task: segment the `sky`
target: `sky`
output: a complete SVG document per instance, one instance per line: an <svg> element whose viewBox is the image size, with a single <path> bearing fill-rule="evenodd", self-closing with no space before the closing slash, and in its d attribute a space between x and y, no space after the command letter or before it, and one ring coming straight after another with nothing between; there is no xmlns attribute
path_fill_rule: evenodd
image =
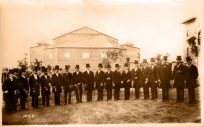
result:
<svg viewBox="0 0 204 127"><path fill-rule="evenodd" d="M96 30L114 37L118 39L120 44L130 42L141 49L141 59L148 58L155 56L158 53L166 54L166 53L170 54L170 59L174 60L177 55L182 55L183 51L184 32L185 28L181 23L185 20L200 14L201 2L203 0L116 0L92 0L17 0L8 0L1 2L0 11L0 50L1 64L2 66L13 67L17 65L17 61L24 58L26 52L29 60L29 48L39 42L46 42L51 43L53 38L82 27L87 26Z"/></svg>

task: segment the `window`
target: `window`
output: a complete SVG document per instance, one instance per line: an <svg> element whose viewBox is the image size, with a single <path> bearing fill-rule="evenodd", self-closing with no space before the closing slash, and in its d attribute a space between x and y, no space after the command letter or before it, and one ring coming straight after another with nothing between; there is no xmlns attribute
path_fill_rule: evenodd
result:
<svg viewBox="0 0 204 127"><path fill-rule="evenodd" d="M71 53L66 52L65 54L64 52L64 58L71 58Z"/></svg>
<svg viewBox="0 0 204 127"><path fill-rule="evenodd" d="M105 53L101 53L101 58L106 58L107 56Z"/></svg>
<svg viewBox="0 0 204 127"><path fill-rule="evenodd" d="M89 58L89 53L82 53L82 58L86 58L84 59Z"/></svg>

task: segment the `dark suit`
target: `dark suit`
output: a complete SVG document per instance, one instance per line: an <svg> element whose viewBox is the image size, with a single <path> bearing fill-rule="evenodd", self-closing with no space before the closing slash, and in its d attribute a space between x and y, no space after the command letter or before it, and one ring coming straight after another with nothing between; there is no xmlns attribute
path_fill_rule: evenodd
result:
<svg viewBox="0 0 204 127"><path fill-rule="evenodd" d="M50 93L50 87L49 83L51 83L51 79L50 76L46 75L43 75L41 78L41 88L42 98L42 102L43 106L49 106L50 95L51 91Z"/></svg>
<svg viewBox="0 0 204 127"><path fill-rule="evenodd" d="M191 64L190 66L187 66L186 77L186 84L188 89L189 99L189 103L191 104L195 103L195 94L196 80L198 76L198 70L196 66Z"/></svg>
<svg viewBox="0 0 204 127"><path fill-rule="evenodd" d="M144 68L142 69L141 78L141 83L143 87L144 97L144 99L149 99L149 84L150 83L146 82L147 77L148 79L149 71L149 67Z"/></svg>
<svg viewBox="0 0 204 127"><path fill-rule="evenodd" d="M169 95L170 81L172 76L171 65L172 64L164 64L160 67L159 74L159 78L161 82L162 94L162 101L169 101Z"/></svg>
<svg viewBox="0 0 204 127"><path fill-rule="evenodd" d="M134 81L133 86L134 89L135 87L135 99L138 99L140 95L139 92L139 90L141 86L141 81L140 83L141 77L141 69L139 68L135 69L133 69L131 73L131 80Z"/></svg>
<svg viewBox="0 0 204 127"><path fill-rule="evenodd" d="M25 106L28 95L29 87L27 78L24 76L20 76L18 82L18 89L20 93L19 95L20 99L21 110L22 109L26 109L26 107Z"/></svg>
<svg viewBox="0 0 204 127"><path fill-rule="evenodd" d="M62 88L63 82L63 80L62 75L58 73L58 76L56 73L52 75L51 82L53 88L53 92L55 95L55 99L54 97L55 102L55 106L60 105L60 95L62 91L61 86Z"/></svg>
<svg viewBox="0 0 204 127"><path fill-rule="evenodd" d="M87 72L89 71L85 71L83 74L83 83L85 84L85 88L87 92L87 102L92 101L92 93L94 89L94 73L91 71Z"/></svg>
<svg viewBox="0 0 204 127"><path fill-rule="evenodd" d="M3 97L5 102L5 107L6 113L11 113L15 111L15 107L13 107L14 101L14 92L16 89L16 87L14 81L9 78L5 80L2 86L3 93Z"/></svg>
<svg viewBox="0 0 204 127"><path fill-rule="evenodd" d="M182 64L178 65L175 65L173 72L174 85L175 85L177 93L177 102L179 102L179 103L184 101L184 83L186 75L186 66L185 66Z"/></svg>
<svg viewBox="0 0 204 127"><path fill-rule="evenodd" d="M131 81L131 73L128 69L128 71L123 71L122 74L122 79L124 88L125 92L124 90L125 94L125 100L129 100L130 96Z"/></svg>
<svg viewBox="0 0 204 127"><path fill-rule="evenodd" d="M82 102L82 89L83 77L83 73L79 71L77 75L77 72L74 72L73 75L73 82L76 95L76 99L78 103Z"/></svg>
<svg viewBox="0 0 204 127"><path fill-rule="evenodd" d="M157 95L158 97L157 93L158 95L157 90L159 77L158 73L159 75L158 70L158 66L156 65L154 65L150 67L149 70L148 81L150 85L151 89L151 93L152 97L151 98L152 100L157 99Z"/></svg>
<svg viewBox="0 0 204 127"><path fill-rule="evenodd" d="M38 108L38 104L39 106L38 101L38 97L40 94L40 77L36 75L36 77L35 79L34 74L30 77L29 81L30 89L30 95L32 98L32 107L34 108Z"/></svg>
<svg viewBox="0 0 204 127"><path fill-rule="evenodd" d="M115 100L119 100L120 98L120 88L121 84L122 76L120 72L120 71L115 70L113 73L113 77L112 81L114 85L114 98Z"/></svg>
<svg viewBox="0 0 204 127"><path fill-rule="evenodd" d="M105 78L105 74L101 69L100 73L99 71L97 71L95 76L96 88L98 91L98 99L97 100L99 101L103 100L103 93Z"/></svg>
<svg viewBox="0 0 204 127"><path fill-rule="evenodd" d="M14 75L13 79L15 86L16 90L15 88L13 100L13 104L12 104L16 112L17 110L17 105L19 96L18 83L19 77Z"/></svg>
<svg viewBox="0 0 204 127"><path fill-rule="evenodd" d="M106 72L105 75L105 84L107 92L107 100L111 100L112 98L112 87L113 89L112 82L112 73L113 73L111 70L110 72Z"/></svg>
<svg viewBox="0 0 204 127"><path fill-rule="evenodd" d="M64 93L64 100L66 105L67 103L67 99L68 97L68 102L70 105L71 101L71 92L72 78L72 74L69 72L67 72L63 74L63 79Z"/></svg>

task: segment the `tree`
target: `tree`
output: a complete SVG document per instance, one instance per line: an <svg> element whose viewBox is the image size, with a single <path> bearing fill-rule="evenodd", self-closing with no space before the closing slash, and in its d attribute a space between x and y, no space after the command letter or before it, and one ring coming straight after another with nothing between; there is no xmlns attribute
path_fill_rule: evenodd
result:
<svg viewBox="0 0 204 127"><path fill-rule="evenodd" d="M27 53L25 53L25 58L21 60L18 60L18 66L22 69L26 69L24 70L28 69L27 55Z"/></svg>
<svg viewBox="0 0 204 127"><path fill-rule="evenodd" d="M109 50L105 52L106 56L104 59L103 57L102 64L106 66L106 65L110 64L110 65L114 63L122 63L120 62L124 61L124 56L122 52L122 50Z"/></svg>

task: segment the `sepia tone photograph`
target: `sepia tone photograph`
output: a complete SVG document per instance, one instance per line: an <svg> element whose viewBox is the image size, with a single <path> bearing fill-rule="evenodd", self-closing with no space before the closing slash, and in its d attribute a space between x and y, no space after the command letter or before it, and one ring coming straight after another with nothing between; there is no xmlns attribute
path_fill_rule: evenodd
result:
<svg viewBox="0 0 204 127"><path fill-rule="evenodd" d="M165 126L176 126L176 124L183 124L187 126L203 126L204 108L204 93L203 82L204 59L203 55L204 31L204 0L42 0L2 0L0 3L0 50L1 64L0 69L1 75L1 125L8 125L106 125L152 125L156 124Z"/></svg>

